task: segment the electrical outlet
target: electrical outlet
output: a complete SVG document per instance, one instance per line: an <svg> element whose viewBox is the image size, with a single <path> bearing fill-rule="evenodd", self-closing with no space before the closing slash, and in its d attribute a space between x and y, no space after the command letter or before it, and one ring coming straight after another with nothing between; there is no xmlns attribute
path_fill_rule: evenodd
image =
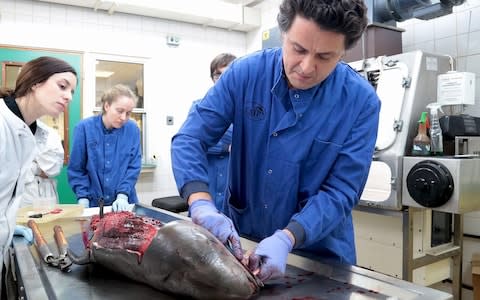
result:
<svg viewBox="0 0 480 300"><path fill-rule="evenodd" d="M168 35L166 38L166 42L168 46L178 47L180 44L180 38L178 36Z"/></svg>
<svg viewBox="0 0 480 300"><path fill-rule="evenodd" d="M166 119L166 125L173 125L174 123L174 117L172 116L167 116Z"/></svg>
<svg viewBox="0 0 480 300"><path fill-rule="evenodd" d="M151 155L146 159L146 163L152 165L157 165L157 159L159 158L158 154L155 153Z"/></svg>

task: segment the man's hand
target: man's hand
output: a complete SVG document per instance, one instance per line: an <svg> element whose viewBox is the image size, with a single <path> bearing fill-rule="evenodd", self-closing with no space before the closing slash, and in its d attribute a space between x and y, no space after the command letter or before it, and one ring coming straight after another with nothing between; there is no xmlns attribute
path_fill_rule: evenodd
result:
<svg viewBox="0 0 480 300"><path fill-rule="evenodd" d="M240 239L238 234L234 227L232 220L218 211L212 201L201 199L192 202L189 208L189 212L193 222L207 229L214 235L224 244L228 242L236 259L242 260L243 256L243 251L241 247Z"/></svg>
<svg viewBox="0 0 480 300"><path fill-rule="evenodd" d="M27 240L29 244L32 244L33 242L33 233L31 229L25 226L21 225L16 225L14 231L14 235L18 236L22 236Z"/></svg>
<svg viewBox="0 0 480 300"><path fill-rule="evenodd" d="M252 272L257 273L258 278L263 281L279 278L283 276L285 272L288 254L292 250L293 242L285 232L281 230L277 230L273 235L262 240L257 246L253 254L248 259L248 267Z"/></svg>
<svg viewBox="0 0 480 300"><path fill-rule="evenodd" d="M116 199L113 203L112 206L112 210L115 211L128 211L130 210L130 206L128 202L128 196L127 196L124 194L118 194Z"/></svg>

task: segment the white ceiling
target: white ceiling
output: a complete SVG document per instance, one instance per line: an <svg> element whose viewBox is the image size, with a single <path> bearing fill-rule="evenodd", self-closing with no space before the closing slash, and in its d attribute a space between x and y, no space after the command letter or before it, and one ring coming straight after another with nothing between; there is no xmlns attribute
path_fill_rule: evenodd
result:
<svg viewBox="0 0 480 300"><path fill-rule="evenodd" d="M38 1L91 8L95 10L107 11L110 15L118 12L153 17L191 23L237 31L247 32L260 27L261 23L261 11L256 6L265 0L111 0L107 1L101 0L36 0Z"/></svg>
<svg viewBox="0 0 480 300"><path fill-rule="evenodd" d="M265 0L221 0L221 1L234 4L240 4L244 6L248 6L251 7L256 5L264 1Z"/></svg>

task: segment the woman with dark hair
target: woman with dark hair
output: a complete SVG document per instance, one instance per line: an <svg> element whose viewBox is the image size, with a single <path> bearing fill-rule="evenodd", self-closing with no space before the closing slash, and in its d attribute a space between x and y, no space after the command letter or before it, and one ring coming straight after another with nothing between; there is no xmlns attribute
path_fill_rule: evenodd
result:
<svg viewBox="0 0 480 300"><path fill-rule="evenodd" d="M133 204L138 202L135 186L141 169L140 131L136 123L129 119L131 113L137 102L137 97L130 88L124 85L117 84L105 92L101 99L102 105L102 114L82 120L75 128L72 150L68 166L68 181L80 204L87 208L100 206L98 200L103 199L105 206L111 205L114 211L122 211L129 210Z"/></svg>
<svg viewBox="0 0 480 300"><path fill-rule="evenodd" d="M77 82L77 74L74 68L64 61L53 57L40 57L26 63L22 68L17 78L15 88L0 90L0 218L0 270L3 270L3 264L8 265L6 252L11 242L14 232L21 234L31 241L32 237L31 231L26 227L17 225L15 220L18 208L21 202L25 184L25 175L27 170L31 165L37 151L34 135L37 129L36 120L45 115L56 117L66 110L72 98ZM1 293L5 293L3 288Z"/></svg>
<svg viewBox="0 0 480 300"><path fill-rule="evenodd" d="M197 106L172 140L172 166L180 195L188 201L190 214L193 221L209 230L223 242L229 242L237 258L244 259L238 234L260 241L250 256L243 262L264 281L280 277L284 274L288 255L292 249L339 263L356 264L353 225L351 211L357 204L366 182L375 146L380 108L380 102L372 86L358 73L341 60L343 56L360 38L368 22L366 4L361 0L282 0L277 18L283 42L281 48L264 49L235 60ZM233 130L228 187L222 209L216 208L209 193L206 154L207 149L218 140L232 123Z"/></svg>

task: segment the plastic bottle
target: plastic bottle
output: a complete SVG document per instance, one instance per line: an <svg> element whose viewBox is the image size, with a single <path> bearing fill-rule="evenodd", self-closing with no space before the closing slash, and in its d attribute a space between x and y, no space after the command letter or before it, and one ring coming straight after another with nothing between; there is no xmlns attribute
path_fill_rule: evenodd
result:
<svg viewBox="0 0 480 300"><path fill-rule="evenodd" d="M430 153L435 156L443 155L443 135L441 127L439 121L438 111L443 112L441 108L442 104L436 103L431 103L427 105L427 109L429 109L430 123L430 128L429 130L431 142Z"/></svg>
<svg viewBox="0 0 480 300"><path fill-rule="evenodd" d="M418 133L415 137L413 141L412 154L414 156L426 156L430 155L430 149L431 143L430 139L427 134L426 126L427 116L427 112L422 112L420 120L417 122L419 123L418 128Z"/></svg>

